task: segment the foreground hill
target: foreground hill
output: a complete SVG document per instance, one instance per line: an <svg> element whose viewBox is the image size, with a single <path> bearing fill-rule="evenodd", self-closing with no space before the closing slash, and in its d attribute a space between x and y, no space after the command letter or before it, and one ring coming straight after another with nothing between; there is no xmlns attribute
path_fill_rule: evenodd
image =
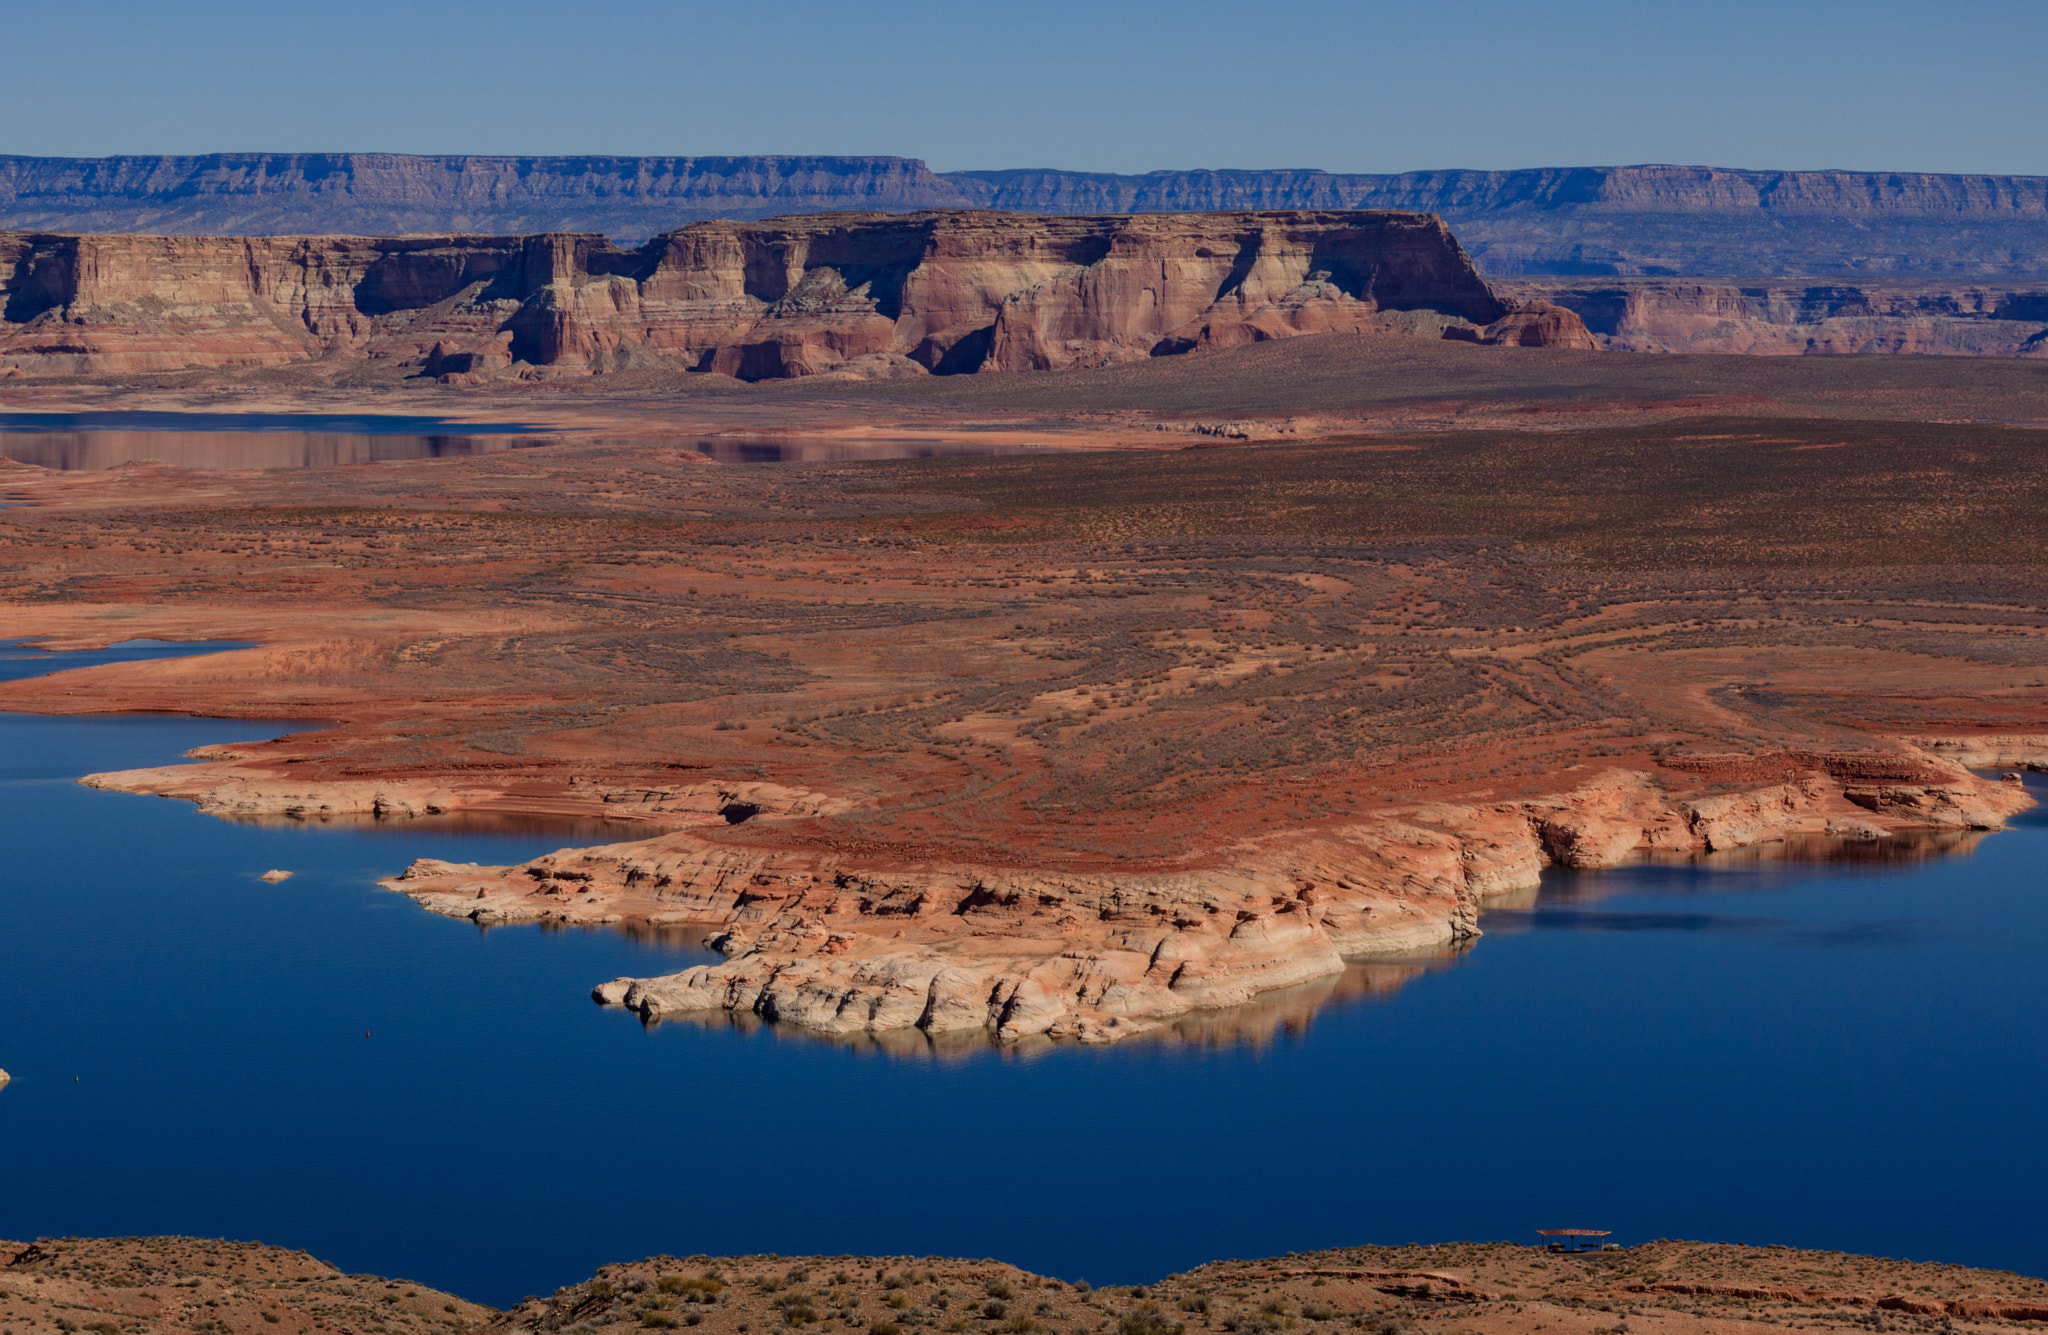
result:
<svg viewBox="0 0 2048 1335"><path fill-rule="evenodd" d="M475 1330L499 1316L494 1310L412 1283L345 1273L302 1252L250 1243L184 1237L132 1238L42 1240L36 1243L0 1241L0 1322L17 1335L69 1335L82 1330L92 1335L303 1335L307 1332L375 1332L379 1335L446 1335Z"/></svg>
<svg viewBox="0 0 2048 1335"><path fill-rule="evenodd" d="M1147 1286L1103 1287L1042 1277L995 1261L894 1257L661 1257L604 1267L592 1278L500 1313L417 1285L340 1272L296 1250L180 1237L0 1243L0 1316L22 1335L88 1330L98 1335L290 1335L319 1329L333 1335L529 1335L694 1328L707 1335L778 1331L948 1332L960 1335L1076 1335L1114 1329L1122 1335L1347 1331L1583 1335L1759 1335L1778 1330L2003 1331L2048 1320L2048 1284L2015 1273L1817 1251L1661 1241L1623 1250L1561 1255L1505 1243L1350 1248L1250 1261L1218 1261Z"/></svg>
<svg viewBox="0 0 2048 1335"><path fill-rule="evenodd" d="M1826 275L1999 279L2048 277L2048 178L1837 171L1786 172L1661 165L1366 175L1301 169L1164 171L1131 176L1046 169L934 173L920 160L894 157L525 157L248 153L89 159L0 156L0 226L26 230L225 235L598 232L635 241L696 221L838 211L989 208L1032 213L1077 214L1368 208L1437 213L1458 230L1487 274Z"/></svg>

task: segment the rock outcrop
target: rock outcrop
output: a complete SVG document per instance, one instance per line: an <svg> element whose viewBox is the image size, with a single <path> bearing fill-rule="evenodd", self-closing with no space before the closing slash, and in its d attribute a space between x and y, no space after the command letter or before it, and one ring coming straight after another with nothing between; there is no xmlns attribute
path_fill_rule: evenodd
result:
<svg viewBox="0 0 2048 1335"><path fill-rule="evenodd" d="M1440 214L1457 230L1486 272L1500 274L1830 274L2005 277L2048 275L2048 178L1891 172L1767 171L1672 165L1354 174L1309 170L1190 170L1128 175L1037 169L934 173L920 160L895 157L528 157L248 153L84 159L0 156L0 227L34 230L222 235L597 232L635 241L696 221L853 210L998 209L1041 214L1180 213L1255 210L1389 209Z"/></svg>
<svg viewBox="0 0 2048 1335"><path fill-rule="evenodd" d="M1905 829L1995 829L2032 802L2018 785L1979 778L1953 762L1916 749L1790 757L1807 768L1793 782L1676 799L1639 772L1614 769L1558 797L1483 807L1435 803L1369 822L1250 839L1207 866L1146 871L1084 873L930 864L878 864L851 853L786 850L753 825L745 842L719 835L730 819L707 787L675 808L700 812L696 825L645 841L557 852L511 868L419 861L385 884L435 912L480 921L643 922L696 925L727 959L658 978L610 980L593 995L651 1020L698 1012L743 1012L825 1033L984 1031L1002 1040L1037 1035L1106 1043L1192 1011L1223 1007L1339 972L1347 959L1431 950L1477 935L1484 900L1534 886L1543 867L1606 868L1643 853L1712 853L1810 834L1872 840ZM783 807L811 810L817 794Z"/></svg>
<svg viewBox="0 0 2048 1335"><path fill-rule="evenodd" d="M1518 303L1510 313L1482 329L1455 326L1446 328L1444 337L1488 344L1527 347L1551 347L1598 351L1601 346L1588 330L1579 316L1568 309L1546 301L1536 300Z"/></svg>
<svg viewBox="0 0 2048 1335"><path fill-rule="evenodd" d="M1580 316L1597 347L1613 351L1793 355L1892 353L1959 356L2048 356L2048 283L1790 282L1650 278L1522 279L1498 281L1494 289L1524 307L1555 304Z"/></svg>
<svg viewBox="0 0 2048 1335"><path fill-rule="evenodd" d="M857 375L1059 370L1314 333L1380 331L1535 346L1592 347L1576 316L1553 306L1522 312L1494 296L1439 218L1394 212L1310 212L1041 218L986 212L815 215L760 223L699 223L626 250L593 235L207 238L0 233L0 366L28 373L99 374L288 363L341 356L385 361L433 375L576 374L663 365L760 380L841 370Z"/></svg>
<svg viewBox="0 0 2048 1335"><path fill-rule="evenodd" d="M285 819L317 822L347 817L402 818L440 814L470 805L477 797L436 785L368 780L291 783L221 767L173 766L87 775L81 781L84 785L109 791L167 796L192 801L202 813L235 820Z"/></svg>

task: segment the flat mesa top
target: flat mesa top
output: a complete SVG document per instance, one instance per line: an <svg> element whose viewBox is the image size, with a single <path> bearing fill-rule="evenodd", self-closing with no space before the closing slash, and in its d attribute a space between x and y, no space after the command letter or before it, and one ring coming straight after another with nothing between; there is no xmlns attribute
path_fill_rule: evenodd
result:
<svg viewBox="0 0 2048 1335"><path fill-rule="evenodd" d="M1611 1231L1607 1230L1573 1229L1537 1229L1537 1233L1542 1236L1591 1237L1602 1237L1611 1236Z"/></svg>

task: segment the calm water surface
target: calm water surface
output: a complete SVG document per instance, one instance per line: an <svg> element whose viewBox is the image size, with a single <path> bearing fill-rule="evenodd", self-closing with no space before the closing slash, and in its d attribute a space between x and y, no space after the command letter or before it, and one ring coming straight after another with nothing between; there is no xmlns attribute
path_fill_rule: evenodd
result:
<svg viewBox="0 0 2048 1335"><path fill-rule="evenodd" d="M526 438L535 428L512 424L464 424L433 418L372 415L134 412L0 413L0 456L54 470L100 470L149 459L192 468L303 468L500 452L534 442Z"/></svg>
<svg viewBox="0 0 2048 1335"><path fill-rule="evenodd" d="M420 855L495 862L535 855L563 839L412 824L325 830L225 824L167 800L94 792L70 781L91 770L161 763L200 743L274 735L293 725L151 717L60 719L0 715L0 780L10 862L0 888L0 1062L16 1079L0 1093L0 1235L180 1233L253 1237L500 1303L584 1277L600 1263L661 1252L981 1254L1095 1283L1144 1281L1207 1259L1358 1242L1510 1237L1553 1224L1613 1228L1622 1242L1667 1236L1787 1243L2048 1271L2048 1041L2048 824L2037 817L1934 858L1656 865L1551 879L1531 902L1494 911L1476 948L1430 966L1377 965L1237 1017L1107 1049L891 1051L721 1023L653 1028L586 1000L592 982L702 959L687 943L606 932L477 927L428 915L370 883ZM255 879L273 865L299 873L278 887Z"/></svg>
<svg viewBox="0 0 2048 1335"><path fill-rule="evenodd" d="M547 443L533 434L550 428L513 424L454 423L435 418L355 414L328 415L111 411L86 413L0 413L0 457L61 470L99 470L150 459L190 468L299 468L493 453ZM869 439L863 440L794 436L678 436L633 442L697 450L726 465L1021 453L1040 447L961 440Z"/></svg>

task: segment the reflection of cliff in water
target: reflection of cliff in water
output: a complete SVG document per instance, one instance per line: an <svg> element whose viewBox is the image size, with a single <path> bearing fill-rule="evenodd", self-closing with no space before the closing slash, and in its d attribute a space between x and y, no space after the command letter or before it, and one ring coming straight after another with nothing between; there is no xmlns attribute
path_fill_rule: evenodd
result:
<svg viewBox="0 0 2048 1335"><path fill-rule="evenodd" d="M1469 939L1437 950L1351 961L1341 973L1295 987L1264 994L1241 1006L1190 1013L1170 1022L1160 1030L1126 1042L1188 1049L1215 1050L1233 1047L1265 1048L1277 1042L1304 1039L1316 1015L1325 1009L1389 997L1418 977L1456 966L1473 944Z"/></svg>
<svg viewBox="0 0 2048 1335"><path fill-rule="evenodd" d="M1992 830L1919 830L1897 832L1885 838L1853 840L1818 834L1795 834L1768 843L1701 854L1642 854L1618 868L1585 871L1554 869L1545 872L1540 886L1485 901L1484 910L1525 910L1544 904L1591 903L1623 893L1642 893L1646 888L1641 878L1626 873L1650 867L1681 874L1686 891L1750 890L1803 880L1819 866L1830 877L1883 874L1932 860L1969 855Z"/></svg>
<svg viewBox="0 0 2048 1335"><path fill-rule="evenodd" d="M1202 1051L1264 1047L1305 1037L1315 1016L1324 1009L1390 996L1416 977L1454 966L1471 943L1466 942L1437 951L1353 961L1340 973L1291 988L1264 994L1245 1005L1191 1012L1113 1046L1116 1051L1168 1048ZM1034 1059L1071 1043L1038 1035L1003 1041L981 1028L932 1034L916 1029L830 1034L776 1024L760 1015L716 1010L678 1014L642 1022L648 1029L677 1024L738 1031L779 1042L822 1043L893 1058L960 1060L991 1053L1011 1059Z"/></svg>

